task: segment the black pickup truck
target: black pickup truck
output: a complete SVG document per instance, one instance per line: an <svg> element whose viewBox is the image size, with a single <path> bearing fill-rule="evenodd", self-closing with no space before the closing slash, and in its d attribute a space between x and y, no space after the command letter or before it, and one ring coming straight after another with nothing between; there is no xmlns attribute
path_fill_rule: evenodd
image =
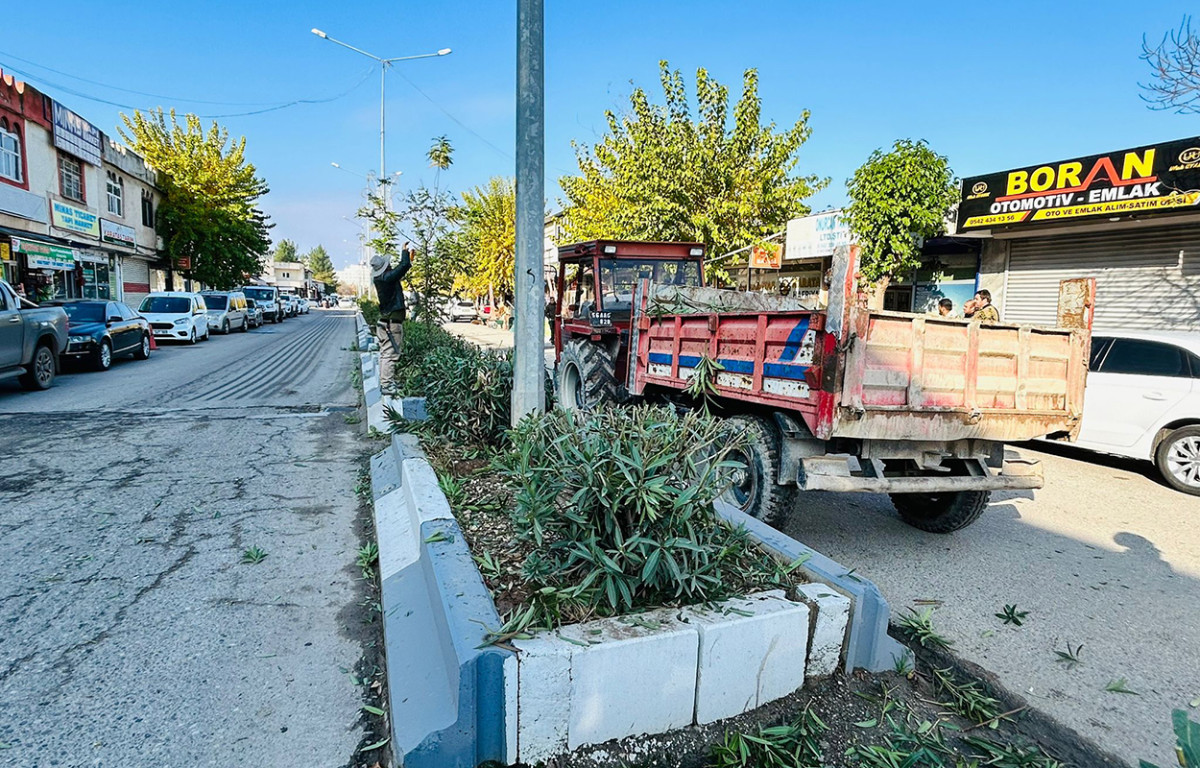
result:
<svg viewBox="0 0 1200 768"><path fill-rule="evenodd" d="M6 282L0 280L0 379L19 377L22 385L29 389L45 390L52 385L58 370L59 355L66 347L68 340L68 318L62 307L39 307L20 298Z"/></svg>

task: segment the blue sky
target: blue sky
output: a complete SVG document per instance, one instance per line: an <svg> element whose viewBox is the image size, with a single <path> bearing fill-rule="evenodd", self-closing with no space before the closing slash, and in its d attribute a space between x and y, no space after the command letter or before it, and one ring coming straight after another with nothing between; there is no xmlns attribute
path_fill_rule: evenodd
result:
<svg viewBox="0 0 1200 768"><path fill-rule="evenodd" d="M814 135L800 152L799 171L831 177L831 186L810 201L816 210L844 203L844 181L872 150L902 137L926 138L962 176L1200 134L1200 118L1150 111L1139 98L1137 84L1147 73L1138 56L1143 32L1155 39L1192 7L1186 2L852 2L578 2L546 0L547 192L553 206L558 177L576 168L570 142L593 142L604 132L603 110L624 106L633 81L655 95L660 58L683 70L688 82L699 65L738 95L742 70L758 67L764 117L784 126L809 108ZM70 94L65 88L119 104L215 114L246 112L298 99L320 99L350 92L333 101L220 119L236 135L247 135L249 156L273 188L263 205L276 224L273 236L294 238L303 250L323 242L339 267L354 259L358 226L347 221L361 200L362 179L330 167L331 161L362 174L378 166L378 75L368 60L310 34L312 27L382 56L399 56L453 48L451 56L399 63L388 79L388 169L403 170L402 188L433 180L423 155L433 137L446 134L456 147L456 162L441 182L456 192L484 182L489 175L513 173L516 3L488 0L441 2L304 2L214 0L184 4L58 0L51 7L26 0L6 0L0 67L15 71L111 134L123 109ZM46 68L124 88L173 98L152 98L85 83Z"/></svg>

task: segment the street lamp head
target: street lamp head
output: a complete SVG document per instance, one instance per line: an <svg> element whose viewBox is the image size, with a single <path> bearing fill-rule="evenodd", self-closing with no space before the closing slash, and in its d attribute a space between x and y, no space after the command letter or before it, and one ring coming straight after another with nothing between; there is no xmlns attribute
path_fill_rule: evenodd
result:
<svg viewBox="0 0 1200 768"><path fill-rule="evenodd" d="M440 56L448 55L452 52L450 48L444 48L439 50L438 50L437 54Z"/></svg>
<svg viewBox="0 0 1200 768"><path fill-rule="evenodd" d="M331 166L335 168L341 169L341 167L339 163L335 162L331 162Z"/></svg>
<svg viewBox="0 0 1200 768"><path fill-rule="evenodd" d="M326 33L319 29L314 28L311 30L312 34L313 34L323 39L325 39L328 37Z"/></svg>

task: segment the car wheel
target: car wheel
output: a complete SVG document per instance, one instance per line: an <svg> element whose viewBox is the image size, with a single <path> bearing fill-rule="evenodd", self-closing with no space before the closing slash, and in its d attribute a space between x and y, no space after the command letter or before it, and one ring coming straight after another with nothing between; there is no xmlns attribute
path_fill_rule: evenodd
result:
<svg viewBox="0 0 1200 768"><path fill-rule="evenodd" d="M92 362L95 369L101 371L106 371L112 366L112 351L111 342L107 339L103 339L94 354Z"/></svg>
<svg viewBox="0 0 1200 768"><path fill-rule="evenodd" d="M220 331L221 335L228 335L230 331L230 326L228 320L224 320L222 324Z"/></svg>
<svg viewBox="0 0 1200 768"><path fill-rule="evenodd" d="M1177 490L1193 495L1200 495L1200 426L1187 426L1169 432L1159 445L1155 457L1157 467L1168 484Z"/></svg>
<svg viewBox="0 0 1200 768"><path fill-rule="evenodd" d="M189 344L195 345L199 341L194 326L191 330L189 338Z"/></svg>
<svg viewBox="0 0 1200 768"><path fill-rule="evenodd" d="M249 329L249 319L243 318L242 324L240 328L240 332L247 332Z"/></svg>
<svg viewBox="0 0 1200 768"><path fill-rule="evenodd" d="M149 334L144 334L142 338L139 346L134 353L134 357L139 360L145 360L150 357L151 347L151 340Z"/></svg>
<svg viewBox="0 0 1200 768"><path fill-rule="evenodd" d="M46 390L52 385L56 372L55 355L48 344L42 343L36 348L33 359L24 374L20 376L19 381L26 389L37 390Z"/></svg>

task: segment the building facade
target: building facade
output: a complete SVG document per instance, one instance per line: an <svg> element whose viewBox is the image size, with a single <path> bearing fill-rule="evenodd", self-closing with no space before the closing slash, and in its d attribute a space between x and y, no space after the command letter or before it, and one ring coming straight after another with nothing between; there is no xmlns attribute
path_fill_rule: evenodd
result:
<svg viewBox="0 0 1200 768"><path fill-rule="evenodd" d="M1097 290L1093 327L1098 331L1145 330L1200 331L1200 136L1027 167L965 179L958 217L958 235L980 239L982 248L979 284L990 291L1004 321L1052 326L1057 321L1057 298L1061 280L1093 276Z"/></svg>
<svg viewBox="0 0 1200 768"><path fill-rule="evenodd" d="M30 298L111 298L136 304L150 289L150 265L157 260L158 239L153 228L159 196L153 173L135 153L112 141L82 117L23 82L0 72L0 274Z"/></svg>

